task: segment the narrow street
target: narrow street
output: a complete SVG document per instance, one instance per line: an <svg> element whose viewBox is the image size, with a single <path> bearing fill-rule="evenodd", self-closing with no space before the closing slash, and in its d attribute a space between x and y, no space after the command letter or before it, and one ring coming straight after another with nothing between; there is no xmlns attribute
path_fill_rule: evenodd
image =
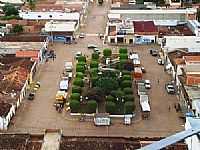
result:
<svg viewBox="0 0 200 150"><path fill-rule="evenodd" d="M92 5L87 17L85 26L79 31L86 33L86 37L83 39L78 39L77 44L65 45L62 43L54 43L52 47L56 52L57 57L55 61L51 60L41 66L41 70L37 77L41 83L41 87L36 94L36 98L32 101L24 100L13 120L14 125L10 125L8 132L21 132L38 133L43 132L46 128L62 129L65 135L78 136L123 136L128 137L132 136L143 137L167 136L183 129L181 125L182 121L178 119L178 115L173 109L169 112L167 107L177 101L175 96L169 96L164 89L165 82L170 80L170 77L163 70L162 66L158 66L156 63L156 59L148 54L147 46L134 46L133 49L140 54L142 63L147 71L145 78L151 80L152 84L152 88L149 92L151 100L151 108L152 110L150 120L141 120L139 106L136 108L137 116L134 120L132 125L128 126L123 125L123 119L112 119L112 125L109 127L98 127L94 126L93 122L81 122L75 117L71 117L68 113L64 112L61 114L56 111L53 105L55 99L55 95L58 89L58 85L64 65L64 61L74 61L74 54L78 51L82 51L86 55L90 55L92 51L87 49L87 43L97 44L101 48L103 48L103 41L93 34L105 32L105 26L108 7ZM158 78L160 81L159 85L157 82ZM138 102L138 98L136 98L137 104Z"/></svg>

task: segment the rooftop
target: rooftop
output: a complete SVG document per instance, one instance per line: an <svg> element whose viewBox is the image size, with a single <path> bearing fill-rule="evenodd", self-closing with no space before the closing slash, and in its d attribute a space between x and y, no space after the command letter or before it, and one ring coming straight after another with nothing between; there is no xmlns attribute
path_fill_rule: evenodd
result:
<svg viewBox="0 0 200 150"><path fill-rule="evenodd" d="M0 2L4 3L17 4L23 4L25 3L21 0L0 0Z"/></svg>
<svg viewBox="0 0 200 150"><path fill-rule="evenodd" d="M184 87L187 94L190 100L193 100L200 99L200 88L197 86L187 86L185 85Z"/></svg>
<svg viewBox="0 0 200 150"><path fill-rule="evenodd" d="M75 31L76 23L77 22L47 22L45 25L45 31L48 32L73 32Z"/></svg>
<svg viewBox="0 0 200 150"><path fill-rule="evenodd" d="M137 34L143 34L147 35L151 34L149 35L153 34L157 34L158 30L157 32L157 27L155 26L153 21L133 21L134 28L134 32Z"/></svg>
<svg viewBox="0 0 200 150"><path fill-rule="evenodd" d="M23 12L19 13L19 16L23 18L23 19L32 20L79 20L80 16L80 14L76 12L74 13L58 12Z"/></svg>
<svg viewBox="0 0 200 150"><path fill-rule="evenodd" d="M200 63L200 56L184 56L185 61L189 63Z"/></svg>
<svg viewBox="0 0 200 150"><path fill-rule="evenodd" d="M195 35L186 24L182 24L184 25L170 26L158 26L158 27L159 36L175 36L173 35L180 36L193 36Z"/></svg>
<svg viewBox="0 0 200 150"><path fill-rule="evenodd" d="M3 117L7 116L8 112L9 114L10 108L13 106L11 104L7 103L6 103L2 101L1 103L0 101L0 116L5 116Z"/></svg>
<svg viewBox="0 0 200 150"><path fill-rule="evenodd" d="M0 50L2 50L0 53L3 53L1 54L5 53L7 49L8 50L33 50L38 51L44 46L44 42L0 42ZM5 52L4 51L5 49Z"/></svg>

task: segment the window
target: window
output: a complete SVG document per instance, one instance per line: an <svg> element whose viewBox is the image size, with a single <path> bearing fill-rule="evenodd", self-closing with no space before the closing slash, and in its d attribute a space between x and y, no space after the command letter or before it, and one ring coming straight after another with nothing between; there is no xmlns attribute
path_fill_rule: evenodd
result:
<svg viewBox="0 0 200 150"><path fill-rule="evenodd" d="M38 15L38 18L41 18L41 15Z"/></svg>
<svg viewBox="0 0 200 150"><path fill-rule="evenodd" d="M50 18L52 18L52 15L49 15Z"/></svg>

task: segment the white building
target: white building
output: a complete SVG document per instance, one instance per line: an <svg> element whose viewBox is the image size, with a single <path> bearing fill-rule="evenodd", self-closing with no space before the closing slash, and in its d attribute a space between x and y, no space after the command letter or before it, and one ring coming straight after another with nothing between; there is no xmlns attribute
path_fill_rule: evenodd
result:
<svg viewBox="0 0 200 150"><path fill-rule="evenodd" d="M6 4L7 3L15 5L23 5L24 3L24 1L22 0L0 0L0 3L5 3Z"/></svg>
<svg viewBox="0 0 200 150"><path fill-rule="evenodd" d="M20 12L19 15L22 19L27 20L50 20L65 21L75 21L79 23L80 18L80 14L77 12L72 13L60 12L34 12L28 11L30 12Z"/></svg>
<svg viewBox="0 0 200 150"><path fill-rule="evenodd" d="M116 9L112 8L109 12L111 14L120 14L122 19L124 19L129 18L136 21L139 20L147 21L151 20L175 20L184 21L192 19L194 19L195 21L196 17L197 9L193 8L183 9L162 9L144 10L136 10L122 9L118 8Z"/></svg>
<svg viewBox="0 0 200 150"><path fill-rule="evenodd" d="M200 148L200 133L196 134L198 135L193 135L193 136L186 139L185 140L185 141L188 146L188 150L199 150ZM200 125L200 118L198 118L186 117L185 129L187 130L189 129L198 127L199 129Z"/></svg>
<svg viewBox="0 0 200 150"><path fill-rule="evenodd" d="M200 23L196 20L188 20L188 24L187 22L189 28L190 28L193 33L197 36L200 36Z"/></svg>

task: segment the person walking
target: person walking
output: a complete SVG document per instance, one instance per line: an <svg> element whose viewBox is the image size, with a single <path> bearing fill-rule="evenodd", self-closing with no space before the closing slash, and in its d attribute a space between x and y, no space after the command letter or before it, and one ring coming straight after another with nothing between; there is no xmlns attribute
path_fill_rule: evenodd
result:
<svg viewBox="0 0 200 150"><path fill-rule="evenodd" d="M159 85L160 80L159 82L159 79L157 81Z"/></svg>
<svg viewBox="0 0 200 150"><path fill-rule="evenodd" d="M171 109L170 104L168 108L169 112L170 112Z"/></svg>

